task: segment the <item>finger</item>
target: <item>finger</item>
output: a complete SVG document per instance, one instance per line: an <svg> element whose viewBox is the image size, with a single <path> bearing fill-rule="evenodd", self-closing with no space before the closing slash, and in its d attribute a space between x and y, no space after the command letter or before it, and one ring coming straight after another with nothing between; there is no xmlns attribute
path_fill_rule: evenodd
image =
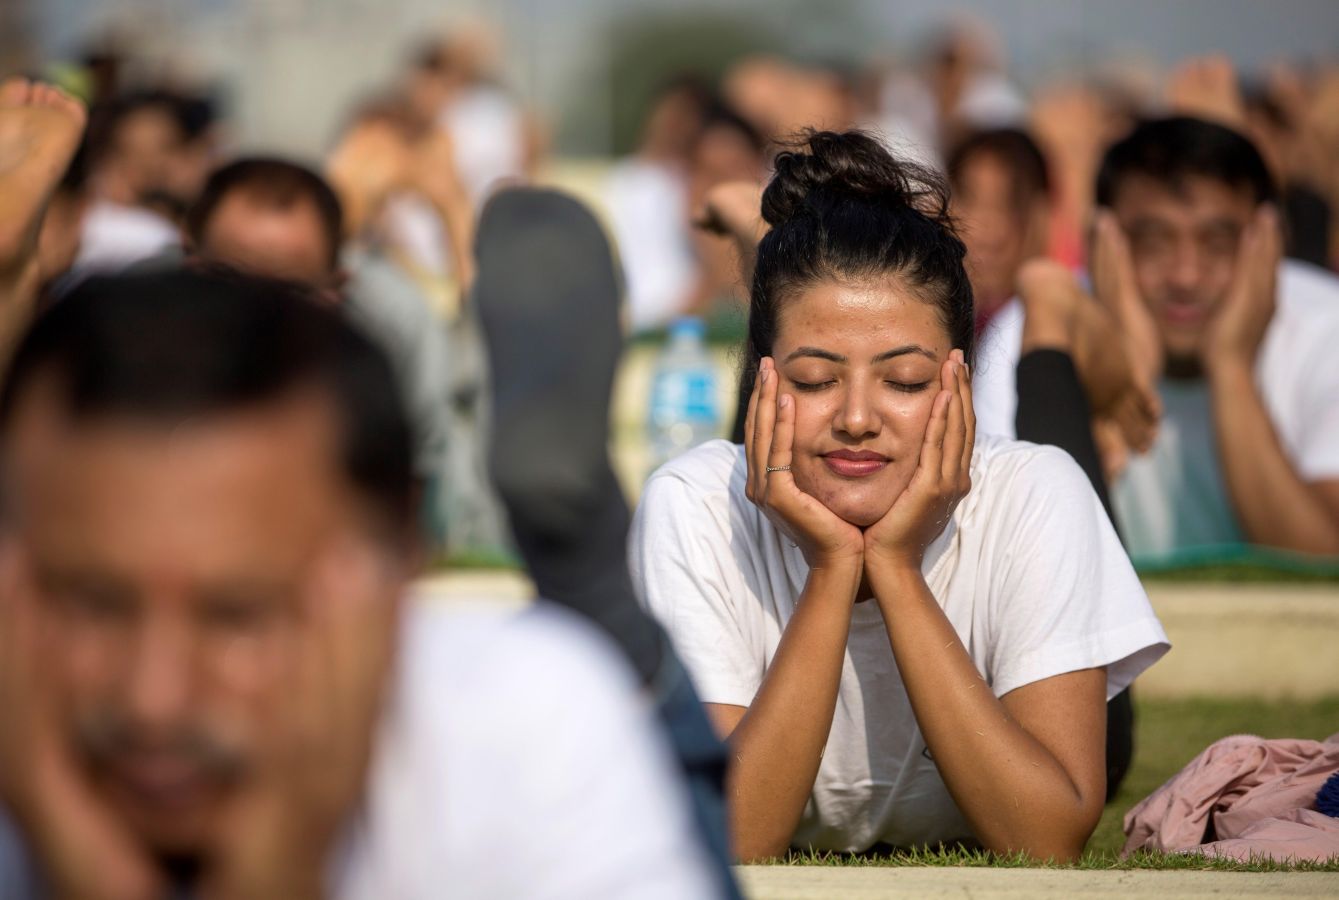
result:
<svg viewBox="0 0 1339 900"><path fill-rule="evenodd" d="M947 414L951 392L945 388L939 392L933 404L930 417L923 440L917 472L918 477L922 472L934 473L934 477L938 479L943 455L943 445L947 428Z"/></svg>
<svg viewBox="0 0 1339 900"><path fill-rule="evenodd" d="M782 470L771 473L773 477L784 479L792 479L789 469L792 460L795 423L795 408L793 398L790 394L783 394L778 398L776 420L768 460L768 467Z"/></svg>
<svg viewBox="0 0 1339 900"><path fill-rule="evenodd" d="M972 456L974 450L976 422L970 370L966 364L962 351L958 351L963 365L959 380L959 385L963 400L963 409L965 428L965 441L962 453L961 472L970 473Z"/></svg>
<svg viewBox="0 0 1339 900"><path fill-rule="evenodd" d="M777 385L777 374L774 369L770 357L762 360L761 385L755 416L752 458L755 478L755 496L760 497L765 489L768 474L766 470L775 422Z"/></svg>
<svg viewBox="0 0 1339 900"><path fill-rule="evenodd" d="M949 367L949 382L946 386L951 393L946 418L946 430L940 472L944 484L952 484L956 483L965 440L965 425L959 381L959 368L956 361L951 361Z"/></svg>
<svg viewBox="0 0 1339 900"><path fill-rule="evenodd" d="M744 434L745 456L747 468L747 486L751 495L757 486L755 478L757 474L753 456L754 436L754 431L757 407L762 384L761 376L762 372L762 365L760 361L758 368L753 377L753 382L744 425Z"/></svg>

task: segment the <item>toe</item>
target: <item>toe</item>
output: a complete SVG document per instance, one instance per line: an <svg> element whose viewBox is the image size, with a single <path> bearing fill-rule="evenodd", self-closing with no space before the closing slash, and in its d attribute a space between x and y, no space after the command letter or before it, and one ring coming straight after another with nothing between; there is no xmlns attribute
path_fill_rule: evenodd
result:
<svg viewBox="0 0 1339 900"><path fill-rule="evenodd" d="M23 105L28 102L32 85L27 79L17 77L6 80L0 86L0 103L8 106Z"/></svg>

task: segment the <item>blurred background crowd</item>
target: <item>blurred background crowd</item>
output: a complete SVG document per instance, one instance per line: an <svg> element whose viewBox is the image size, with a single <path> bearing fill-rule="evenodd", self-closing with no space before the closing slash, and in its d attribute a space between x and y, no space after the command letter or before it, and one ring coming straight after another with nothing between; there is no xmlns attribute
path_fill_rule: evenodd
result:
<svg viewBox="0 0 1339 900"><path fill-rule="evenodd" d="M723 183L765 181L773 155L803 128L869 128L900 153L948 170L982 326L1013 296L1022 263L1041 256L1084 270L1096 170L1104 149L1140 118L1177 112L1229 125L1258 145L1279 187L1287 256L1333 271L1339 260L1339 11L1327 0L1153 4L975 2L950 15L934 2L877 3L515 2L484 4L414 0L5 0L0 5L0 70L49 79L89 103L85 143L48 210L42 237L43 273L56 280L144 264L213 241L216 256L239 263L256 249L229 245L221 205L214 233L192 219L213 173L240 156L292 158L325 176L337 195L339 260L313 263L312 272L276 271L345 292L395 358L413 409L420 470L436 492L429 516L441 549L457 554L503 551L505 528L481 484L478 398L487 386L465 304L474 214L493 186L517 179L558 184L592 204L608 227L623 265L628 332L653 338L684 315L699 316L724 347L740 336L746 295L735 242L703 225L709 191ZM650 367L644 360L617 404L625 483L633 492L657 451L646 449ZM283 174L251 173L259 208L291 207ZM735 379L723 349L714 429L728 430ZM241 230L254 237L260 225L252 208Z"/></svg>

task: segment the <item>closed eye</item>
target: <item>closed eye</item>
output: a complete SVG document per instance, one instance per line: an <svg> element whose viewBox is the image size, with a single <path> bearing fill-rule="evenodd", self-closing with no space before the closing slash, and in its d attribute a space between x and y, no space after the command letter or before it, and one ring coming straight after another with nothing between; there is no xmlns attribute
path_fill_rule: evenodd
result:
<svg viewBox="0 0 1339 900"><path fill-rule="evenodd" d="M815 383L802 382L791 379L793 386L798 390L804 392L810 392L817 391L835 384L835 381L827 381Z"/></svg>
<svg viewBox="0 0 1339 900"><path fill-rule="evenodd" d="M926 381L915 383L908 383L893 381L888 381L887 384L897 391L907 393L918 393L926 389L932 382Z"/></svg>

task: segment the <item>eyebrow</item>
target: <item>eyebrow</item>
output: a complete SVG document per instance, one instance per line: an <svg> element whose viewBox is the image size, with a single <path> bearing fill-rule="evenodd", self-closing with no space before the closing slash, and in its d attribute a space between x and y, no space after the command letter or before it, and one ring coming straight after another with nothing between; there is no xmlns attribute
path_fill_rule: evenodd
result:
<svg viewBox="0 0 1339 900"><path fill-rule="evenodd" d="M789 362L798 358L808 357L817 358L841 364L848 363L847 357L820 348L804 346L797 349L787 356L784 362ZM919 354L933 360L937 358L933 352L915 343L894 348L883 352L875 356L870 362L877 363L908 354Z"/></svg>

